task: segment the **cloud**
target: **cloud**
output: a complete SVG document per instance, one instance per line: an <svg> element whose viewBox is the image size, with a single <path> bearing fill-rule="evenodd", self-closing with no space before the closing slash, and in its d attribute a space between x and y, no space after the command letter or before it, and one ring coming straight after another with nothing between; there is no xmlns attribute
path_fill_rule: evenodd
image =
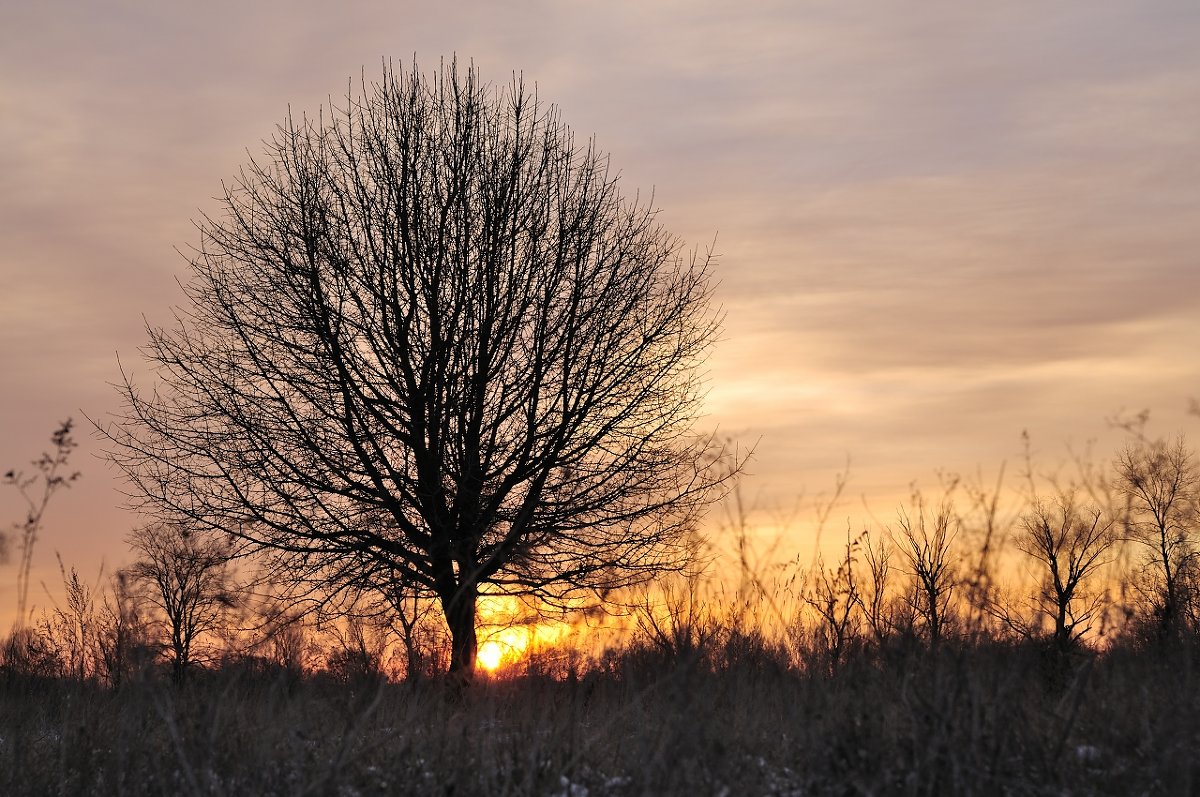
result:
<svg viewBox="0 0 1200 797"><path fill-rule="evenodd" d="M216 1L203 7L150 2L68 3L12 4L0 17L0 261L0 346L6 363L0 387L0 435L16 459L36 450L62 408L104 412L113 405L114 351L132 361L142 340L141 315L165 321L185 262L172 250L196 240L188 220L216 206L211 197L291 108L310 111L342 94L361 69L370 80L384 56L430 68L437 57L457 53L499 84L521 69L581 137L595 133L629 191L654 189L666 226L701 247L717 236L719 293L728 315L727 339L713 354L711 420L762 440L756 473L781 496L800 484L820 484L851 453L866 483L890 489L937 465L1007 457L1024 425L1060 439L1085 436L1120 406L1176 406L1200 391L1200 368L1191 349L1200 337L1200 140L1200 6L1184 0L963 4L956 2L798 3L775 0L738 5L716 0L414 4ZM90 465L93 499L112 494L108 474ZM113 545L124 528L101 533Z"/></svg>

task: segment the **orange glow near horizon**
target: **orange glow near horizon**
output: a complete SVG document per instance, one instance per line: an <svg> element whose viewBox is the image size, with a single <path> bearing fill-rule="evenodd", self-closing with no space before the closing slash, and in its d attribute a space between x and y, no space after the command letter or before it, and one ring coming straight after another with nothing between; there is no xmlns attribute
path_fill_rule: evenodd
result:
<svg viewBox="0 0 1200 797"><path fill-rule="evenodd" d="M479 604L480 635L481 639L476 659L477 666L488 673L495 673L522 661L534 652L562 641L571 629L569 624L540 618L518 599L505 596L490 595L481 597Z"/></svg>
<svg viewBox="0 0 1200 797"><path fill-rule="evenodd" d="M520 627L499 629L493 632L489 636L479 647L477 655L477 664L486 671L494 673L503 667L517 662L524 658L530 646L531 638L539 637L538 626L530 628Z"/></svg>

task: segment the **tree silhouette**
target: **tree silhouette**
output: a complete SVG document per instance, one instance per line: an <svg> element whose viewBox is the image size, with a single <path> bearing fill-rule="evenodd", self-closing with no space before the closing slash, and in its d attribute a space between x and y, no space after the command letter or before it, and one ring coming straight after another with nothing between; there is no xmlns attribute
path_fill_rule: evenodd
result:
<svg viewBox="0 0 1200 797"><path fill-rule="evenodd" d="M1032 602L1037 623L1048 617L1054 623L1053 638L1057 650L1065 651L1091 628L1091 623L1102 610L1105 596L1102 591L1087 590L1088 583L1097 572L1106 565L1109 552L1117 541L1112 532L1113 521L1098 508L1077 506L1071 494L1061 496L1056 503L1037 501L1031 509L1023 514L1015 546L1037 563L1041 585Z"/></svg>
<svg viewBox="0 0 1200 797"><path fill-rule="evenodd" d="M224 193L222 215L202 219L184 305L173 329L150 328L146 353L160 381L146 393L124 375L124 412L104 430L137 504L169 520L181 518L249 540L291 582L345 597L413 589L439 601L452 637L451 670L469 677L474 668L476 600L481 588L562 601L632 583L688 562L695 519L731 475L713 441L692 432L703 394L702 364L720 328L710 301L710 255L689 254L662 228L650 203L624 196L595 142L575 140L554 107L544 107L519 79L498 90L452 62L430 76L386 66L382 80L348 96L345 107L282 124L263 157L249 162Z"/></svg>
<svg viewBox="0 0 1200 797"><path fill-rule="evenodd" d="M959 529L950 501L944 501L935 514L927 516L924 502L920 495L914 495L915 515L910 515L902 509L898 518L898 541L896 545L907 564L912 581L906 596L914 620L920 623L931 647L936 649L946 635L947 627L952 622L953 594L959 584L953 547Z"/></svg>
<svg viewBox="0 0 1200 797"><path fill-rule="evenodd" d="M1181 437L1174 441L1141 439L1123 449L1114 463L1118 488L1126 498L1126 536L1146 549L1146 566L1158 594L1151 596L1152 609L1157 619L1160 638L1167 639L1178 634L1192 610L1200 553L1197 549L1197 530L1200 526L1200 469L1192 452Z"/></svg>
<svg viewBox="0 0 1200 797"><path fill-rule="evenodd" d="M235 604L228 566L234 552L226 541L182 526L153 524L135 530L129 537L130 547L138 557L125 573L143 589L148 602L162 611L168 653L175 682L182 682L196 658L196 645L201 636L219 629L225 611Z"/></svg>

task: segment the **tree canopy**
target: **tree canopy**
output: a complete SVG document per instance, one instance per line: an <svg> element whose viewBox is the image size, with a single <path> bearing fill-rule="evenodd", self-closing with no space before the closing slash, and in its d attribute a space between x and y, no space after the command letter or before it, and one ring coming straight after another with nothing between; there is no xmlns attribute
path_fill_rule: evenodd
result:
<svg viewBox="0 0 1200 797"><path fill-rule="evenodd" d="M264 553L285 578L334 595L420 593L439 600L452 635L451 669L470 675L476 654L476 601L481 588L556 600L627 585L688 563L697 516L720 492L730 473L712 439L694 431L704 393L703 364L721 326L711 299L711 255L691 252L661 226L651 202L625 194L593 140L581 140L518 79L499 89L451 61L430 75L386 66L381 81L361 83L341 107L282 123L266 149L225 186L221 213L202 218L183 305L170 328L149 327L145 354L155 373L151 387L123 377L124 410L104 431L140 509L235 536Z"/></svg>

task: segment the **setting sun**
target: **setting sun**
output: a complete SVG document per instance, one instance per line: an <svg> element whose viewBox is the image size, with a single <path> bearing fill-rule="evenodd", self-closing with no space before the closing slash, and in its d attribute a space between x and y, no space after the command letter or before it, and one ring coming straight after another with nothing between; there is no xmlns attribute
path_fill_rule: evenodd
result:
<svg viewBox="0 0 1200 797"><path fill-rule="evenodd" d="M488 672L495 672L504 665L509 664L521 658L530 645L531 629L524 627L501 627L491 632L488 639L480 645L476 660L479 667Z"/></svg>
<svg viewBox="0 0 1200 797"><path fill-rule="evenodd" d="M493 672L500 666L504 656L504 651L500 644L494 641L487 641L480 648L477 655L477 664L486 671Z"/></svg>
<svg viewBox="0 0 1200 797"><path fill-rule="evenodd" d="M480 643L476 658L477 666L484 671L492 673L528 657L535 652L562 642L569 630L569 625L530 613L530 608L516 598L499 595L485 595L480 597L479 612Z"/></svg>

